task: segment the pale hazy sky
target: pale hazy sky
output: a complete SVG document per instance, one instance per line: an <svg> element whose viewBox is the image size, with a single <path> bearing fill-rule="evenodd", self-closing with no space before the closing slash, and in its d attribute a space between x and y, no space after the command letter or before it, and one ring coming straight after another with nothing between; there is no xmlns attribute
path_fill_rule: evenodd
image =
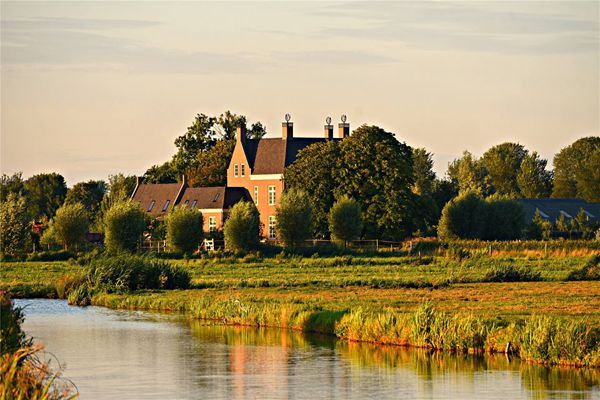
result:
<svg viewBox="0 0 600 400"><path fill-rule="evenodd" d="M438 174L446 172L447 163L467 148L478 156L490 146L505 141L517 141L550 160L559 149L583 136L600 134L600 10L598 1L540 2L252 2L1 2L1 172L23 171L24 175L54 171L62 173L70 186L81 180L101 179L118 172L141 175L149 166L167 161L175 151L173 140L190 125L196 113L217 114L229 109L265 123L270 135L279 135L284 114L291 113L297 136L321 136L326 115L337 121L343 112L353 128L363 123L375 124L398 134L398 139L433 152Z"/></svg>

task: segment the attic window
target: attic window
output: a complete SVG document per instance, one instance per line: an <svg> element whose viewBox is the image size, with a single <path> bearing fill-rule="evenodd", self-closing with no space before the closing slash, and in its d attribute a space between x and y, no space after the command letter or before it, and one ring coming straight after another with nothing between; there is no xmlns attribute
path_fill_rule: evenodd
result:
<svg viewBox="0 0 600 400"><path fill-rule="evenodd" d="M189 204L189 199L184 202L185 206L188 206Z"/></svg>
<svg viewBox="0 0 600 400"><path fill-rule="evenodd" d="M167 209L170 203L170 200L166 200L166 202L164 206L163 207L162 211L165 212Z"/></svg>
<svg viewBox="0 0 600 400"><path fill-rule="evenodd" d="M587 211L588 210L583 210L584 212L588 217L589 218L595 218L595 216Z"/></svg>
<svg viewBox="0 0 600 400"><path fill-rule="evenodd" d="M235 164L234 167L234 177L238 177L238 164Z"/></svg>
<svg viewBox="0 0 600 400"><path fill-rule="evenodd" d="M220 195L220 193L217 193L214 198L213 201L214 202L215 202L219 199Z"/></svg>
<svg viewBox="0 0 600 400"><path fill-rule="evenodd" d="M243 164L241 164L241 176L244 177L245 175L245 165Z"/></svg>
<svg viewBox="0 0 600 400"><path fill-rule="evenodd" d="M191 207L194 208L196 208L197 202L197 200L193 200Z"/></svg>
<svg viewBox="0 0 600 400"><path fill-rule="evenodd" d="M560 210L560 213L566 217L567 218L572 218L572 216L566 212L562 210Z"/></svg>
<svg viewBox="0 0 600 400"><path fill-rule="evenodd" d="M150 203L149 208L148 206L147 212L150 212L153 208L155 204L155 202L153 199Z"/></svg>
<svg viewBox="0 0 600 400"><path fill-rule="evenodd" d="M538 209L539 213L543 218L548 219L549 219L549 215Z"/></svg>

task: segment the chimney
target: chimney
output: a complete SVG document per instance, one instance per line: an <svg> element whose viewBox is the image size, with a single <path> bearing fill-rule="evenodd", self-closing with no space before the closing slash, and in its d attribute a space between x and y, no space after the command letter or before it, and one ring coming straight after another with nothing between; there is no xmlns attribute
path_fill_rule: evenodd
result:
<svg viewBox="0 0 600 400"><path fill-rule="evenodd" d="M283 140L292 139L293 137L293 124L294 123L290 122L291 117L290 114L286 114L285 117L285 122L282 123L282 138Z"/></svg>
<svg viewBox="0 0 600 400"><path fill-rule="evenodd" d="M246 139L246 135L247 135L246 131L246 127L245 123L238 125L236 133L236 138L237 142L245 143Z"/></svg>
<svg viewBox="0 0 600 400"><path fill-rule="evenodd" d="M326 125L324 125L324 137L329 140L333 139L333 125L331 125L331 119L332 118L328 117L326 119Z"/></svg>
<svg viewBox="0 0 600 400"><path fill-rule="evenodd" d="M342 122L338 124L339 133L338 134L340 139L347 138L350 134L350 130L349 125L346 121L346 115L341 115L341 120Z"/></svg>

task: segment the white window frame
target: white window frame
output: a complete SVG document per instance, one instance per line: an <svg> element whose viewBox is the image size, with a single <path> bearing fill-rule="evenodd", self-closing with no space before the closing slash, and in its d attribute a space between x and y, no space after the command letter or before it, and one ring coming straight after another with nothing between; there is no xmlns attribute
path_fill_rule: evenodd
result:
<svg viewBox="0 0 600 400"><path fill-rule="evenodd" d="M276 186L272 185L268 186L268 204L271 206L275 205L276 201Z"/></svg>
<svg viewBox="0 0 600 400"><path fill-rule="evenodd" d="M150 204L147 210L147 212L151 212L155 205L155 200L151 200Z"/></svg>
<svg viewBox="0 0 600 400"><path fill-rule="evenodd" d="M216 232L217 228L216 219L217 218L213 216L209 216L208 220L209 232Z"/></svg>
<svg viewBox="0 0 600 400"><path fill-rule="evenodd" d="M238 177L238 164L234 164L234 177Z"/></svg>
<svg viewBox="0 0 600 400"><path fill-rule="evenodd" d="M274 239L276 238L276 234L275 230L276 222L275 216L271 215L268 220L268 235L269 239Z"/></svg>
<svg viewBox="0 0 600 400"><path fill-rule="evenodd" d="M258 186L254 186L254 199L255 205L258 205L258 200L259 190Z"/></svg>
<svg viewBox="0 0 600 400"><path fill-rule="evenodd" d="M166 212L167 211L170 204L170 200L168 199L167 199L162 209L162 212Z"/></svg>

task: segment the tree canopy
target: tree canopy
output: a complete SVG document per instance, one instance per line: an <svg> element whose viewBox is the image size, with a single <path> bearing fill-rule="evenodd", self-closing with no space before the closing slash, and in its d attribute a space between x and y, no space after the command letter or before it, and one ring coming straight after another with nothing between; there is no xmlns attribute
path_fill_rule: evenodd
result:
<svg viewBox="0 0 600 400"><path fill-rule="evenodd" d="M230 209L229 216L224 225L224 236L226 248L233 251L247 251L257 249L259 244L260 224L259 212L253 202L238 202Z"/></svg>
<svg viewBox="0 0 600 400"><path fill-rule="evenodd" d="M349 242L360 238L363 225L362 220L362 215L360 203L354 199L346 195L342 195L339 200L334 203L330 210L328 218L329 227L333 240L343 242L345 247L348 241Z"/></svg>
<svg viewBox="0 0 600 400"><path fill-rule="evenodd" d="M98 181L90 180L91 181L78 183L68 190L65 202L67 204L75 204L79 203L82 204L89 220L93 221L100 208L102 200L107 190L107 183L99 179Z"/></svg>
<svg viewBox="0 0 600 400"><path fill-rule="evenodd" d="M517 197L521 194L517 182L517 174L521 166L523 160L528 153L523 146L517 143L511 143L507 142L492 147L483 154L481 161L489 177L494 192L502 196Z"/></svg>
<svg viewBox="0 0 600 400"><path fill-rule="evenodd" d="M33 176L25 181L24 184L29 209L30 213L33 218L40 218L51 219L54 215L56 211L62 204L66 198L67 190L66 184L63 176L57 173L44 173Z"/></svg>
<svg viewBox="0 0 600 400"><path fill-rule="evenodd" d="M203 218L201 213L198 209L185 206L176 206L170 213L167 220L166 235L167 241L172 248L176 251L184 253L191 253L198 248L203 236Z"/></svg>
<svg viewBox="0 0 600 400"><path fill-rule="evenodd" d="M66 203L58 209L55 216L52 221L52 225L56 239L64 245L65 249L68 249L72 246L83 242L89 226L89 215L86 209L82 203Z"/></svg>
<svg viewBox="0 0 600 400"><path fill-rule="evenodd" d="M15 255L24 251L29 243L31 228L31 223L25 199L20 195L13 193L9 193L6 199L0 203L0 254Z"/></svg>
<svg viewBox="0 0 600 400"><path fill-rule="evenodd" d="M276 209L276 238L286 247L296 246L310 238L312 225L312 213L308 196L305 192L294 189L288 189L282 194L280 203Z"/></svg>
<svg viewBox="0 0 600 400"><path fill-rule="evenodd" d="M600 201L600 192L598 188L600 185L600 177L598 171L600 168L600 137L585 137L560 150L555 156L553 161L554 167L554 184L552 193L552 197L557 198L574 198L578 197L591 201Z"/></svg>

